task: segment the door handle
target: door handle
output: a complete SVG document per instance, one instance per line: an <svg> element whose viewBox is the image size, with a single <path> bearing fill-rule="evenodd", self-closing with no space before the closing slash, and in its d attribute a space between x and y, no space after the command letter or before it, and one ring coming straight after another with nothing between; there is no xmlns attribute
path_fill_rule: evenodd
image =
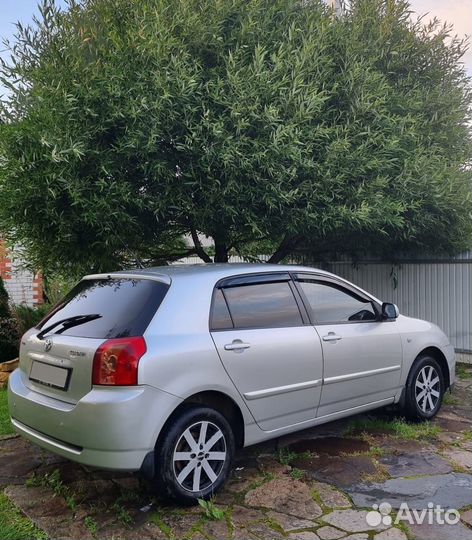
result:
<svg viewBox="0 0 472 540"><path fill-rule="evenodd" d="M250 344L249 343L245 343L241 340L233 340L233 342L229 344L224 345L224 349L228 351L242 352L245 349L249 348Z"/></svg>
<svg viewBox="0 0 472 540"><path fill-rule="evenodd" d="M328 334L322 337L323 341L330 342L334 342L342 339L342 336L340 336L336 334L333 332L329 332Z"/></svg>

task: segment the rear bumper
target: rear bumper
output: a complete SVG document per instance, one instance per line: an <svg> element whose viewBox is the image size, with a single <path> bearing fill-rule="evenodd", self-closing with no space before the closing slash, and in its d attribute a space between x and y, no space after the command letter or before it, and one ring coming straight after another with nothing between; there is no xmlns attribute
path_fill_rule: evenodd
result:
<svg viewBox="0 0 472 540"><path fill-rule="evenodd" d="M74 405L45 396L29 389L24 383L24 374L19 370L15 370L9 380L8 400L13 427L18 433L34 443L52 452L74 461L103 469L135 471L140 469L147 454L153 450L159 433L165 421L182 399L149 386L103 388L95 387Z"/></svg>

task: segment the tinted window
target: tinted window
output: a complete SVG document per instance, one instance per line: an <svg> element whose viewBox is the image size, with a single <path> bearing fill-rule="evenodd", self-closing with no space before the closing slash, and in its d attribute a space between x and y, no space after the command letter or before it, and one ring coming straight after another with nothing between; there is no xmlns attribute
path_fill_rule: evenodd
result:
<svg viewBox="0 0 472 540"><path fill-rule="evenodd" d="M312 281L300 281L300 285L307 298L317 323L327 323L346 322L364 320L375 320L377 317L371 302L366 302L365 300L350 293L344 289L324 283Z"/></svg>
<svg viewBox="0 0 472 540"><path fill-rule="evenodd" d="M214 296L212 310L211 324L210 325L212 330L225 329L232 328L233 326L231 318L223 293L221 289L216 289Z"/></svg>
<svg viewBox="0 0 472 540"><path fill-rule="evenodd" d="M62 319L78 315L99 314L100 318L61 331L60 324L52 332L71 336L97 338L113 338L139 336L143 334L162 301L168 289L168 285L157 281L142 279L113 279L102 280L84 280L74 287L66 297L58 305L49 317L41 322L40 328L44 328Z"/></svg>
<svg viewBox="0 0 472 540"><path fill-rule="evenodd" d="M301 326L303 322L296 302L288 282L280 282L276 283L265 283L226 288L224 292L234 324L234 328L267 327L280 327Z"/></svg>

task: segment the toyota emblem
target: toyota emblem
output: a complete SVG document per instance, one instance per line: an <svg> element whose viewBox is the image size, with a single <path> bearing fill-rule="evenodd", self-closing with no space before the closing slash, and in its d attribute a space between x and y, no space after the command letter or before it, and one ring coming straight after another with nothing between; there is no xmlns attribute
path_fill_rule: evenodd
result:
<svg viewBox="0 0 472 540"><path fill-rule="evenodd" d="M44 350L47 351L51 350L53 343L51 339L46 339L44 345Z"/></svg>

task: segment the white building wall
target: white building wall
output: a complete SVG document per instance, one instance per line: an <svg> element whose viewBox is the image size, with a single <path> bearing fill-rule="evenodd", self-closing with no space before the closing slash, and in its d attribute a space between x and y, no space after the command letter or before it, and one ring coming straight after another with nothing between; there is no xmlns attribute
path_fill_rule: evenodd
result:
<svg viewBox="0 0 472 540"><path fill-rule="evenodd" d="M13 259L10 266L11 270L11 275L9 279L4 280L5 287L9 295L10 302L14 304L27 304L28 306L32 306L37 303L34 298L35 286L34 281L35 275L31 272L21 267L21 262L16 259Z"/></svg>

